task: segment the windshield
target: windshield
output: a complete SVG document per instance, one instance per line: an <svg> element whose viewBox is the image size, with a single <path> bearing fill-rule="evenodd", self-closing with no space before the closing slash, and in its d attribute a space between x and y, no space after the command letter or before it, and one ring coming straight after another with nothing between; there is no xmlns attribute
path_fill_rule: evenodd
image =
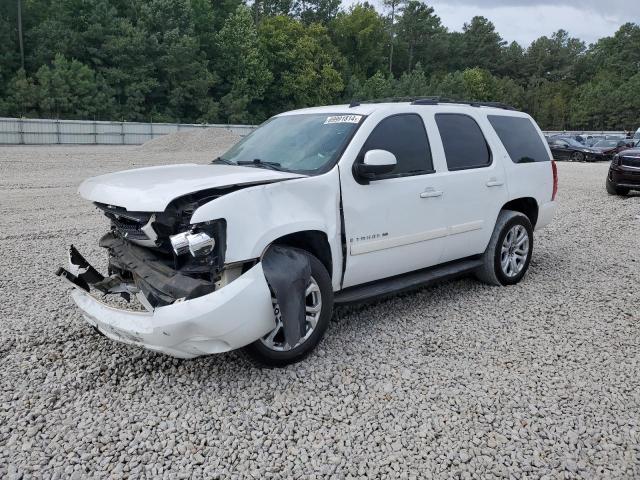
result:
<svg viewBox="0 0 640 480"><path fill-rule="evenodd" d="M618 142L615 140L603 140L598 142L593 146L598 147L606 147L604 148L612 147L616 147Z"/></svg>
<svg viewBox="0 0 640 480"><path fill-rule="evenodd" d="M310 174L317 173L324 167L334 162L358 127L363 117L362 115L318 114L300 114L275 117L266 122L220 157L219 162L290 171Z"/></svg>

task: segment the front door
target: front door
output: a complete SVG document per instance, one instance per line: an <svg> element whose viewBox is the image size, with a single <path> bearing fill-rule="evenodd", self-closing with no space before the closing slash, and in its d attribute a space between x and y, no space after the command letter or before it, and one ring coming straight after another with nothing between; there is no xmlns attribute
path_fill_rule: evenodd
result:
<svg viewBox="0 0 640 480"><path fill-rule="evenodd" d="M345 162L340 168L346 249L346 267L343 288L393 276L434 265L440 262L447 230L443 202L441 178L434 171L431 150L422 117L416 113L404 113L389 116L379 121L365 142L355 161L360 163L367 151L377 149L389 151L395 155L397 164L393 172L378 177L368 182L354 176L352 165Z"/></svg>

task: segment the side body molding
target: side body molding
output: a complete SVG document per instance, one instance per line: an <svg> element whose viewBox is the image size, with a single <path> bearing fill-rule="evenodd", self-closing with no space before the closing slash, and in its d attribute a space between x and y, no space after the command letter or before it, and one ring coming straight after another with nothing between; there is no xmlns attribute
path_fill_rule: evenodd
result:
<svg viewBox="0 0 640 480"><path fill-rule="evenodd" d="M313 230L325 233L331 249L333 270L332 282L334 290L339 290L342 271L342 261L339 174L337 167L326 174L300 178L269 184L246 188L221 197L203 205L194 212L190 223L196 223L223 218L227 221L227 240L226 263L232 263L260 257L272 242L282 236L298 232Z"/></svg>

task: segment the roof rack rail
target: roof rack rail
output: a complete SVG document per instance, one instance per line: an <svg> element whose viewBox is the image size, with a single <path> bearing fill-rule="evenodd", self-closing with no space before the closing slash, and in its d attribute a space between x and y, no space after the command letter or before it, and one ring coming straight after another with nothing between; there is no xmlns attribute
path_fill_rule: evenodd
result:
<svg viewBox="0 0 640 480"><path fill-rule="evenodd" d="M471 101L463 100L459 100L435 96L437 97L394 97L378 99L364 100L352 100L349 106L351 108L359 106L363 104L390 103L395 103L408 102L414 105L427 105L450 104L457 104L468 105L474 107L489 107L516 111L516 108L507 104L500 102Z"/></svg>
<svg viewBox="0 0 640 480"><path fill-rule="evenodd" d="M468 105L474 107L489 107L510 110L518 110L515 108L507 104L499 102L472 101L449 99L450 98L432 97L428 97L423 99L418 99L412 102L413 105L425 105L448 104L459 104Z"/></svg>

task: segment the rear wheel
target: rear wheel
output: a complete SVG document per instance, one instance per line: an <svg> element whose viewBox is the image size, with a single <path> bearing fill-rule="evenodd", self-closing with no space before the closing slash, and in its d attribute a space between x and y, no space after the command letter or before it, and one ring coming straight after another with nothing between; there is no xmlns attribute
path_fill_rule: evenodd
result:
<svg viewBox="0 0 640 480"><path fill-rule="evenodd" d="M629 193L630 189L616 186L609 178L607 178L606 183L606 188L607 192L611 195L615 195L622 196L626 195Z"/></svg>
<svg viewBox="0 0 640 480"><path fill-rule="evenodd" d="M333 309L333 290L330 277L324 265L314 256L300 249L300 253L308 257L311 269L311 277L305 292L306 315L305 320L305 334L296 345L292 347L286 343L284 336L284 328L280 309L276 299L272 298L276 328L245 348L246 353L259 363L267 366L282 367L299 361L306 357L318 344L324 335L332 315Z"/></svg>
<svg viewBox="0 0 640 480"><path fill-rule="evenodd" d="M491 238L488 246L482 257L483 264L476 272L476 277L483 282L494 285L513 285L518 283L525 275L530 263L533 249L533 228L528 217L521 213L509 210L502 210L499 215Z"/></svg>
<svg viewBox="0 0 640 480"><path fill-rule="evenodd" d="M571 161L581 162L585 161L585 156L583 153L579 152L573 152L571 156Z"/></svg>

